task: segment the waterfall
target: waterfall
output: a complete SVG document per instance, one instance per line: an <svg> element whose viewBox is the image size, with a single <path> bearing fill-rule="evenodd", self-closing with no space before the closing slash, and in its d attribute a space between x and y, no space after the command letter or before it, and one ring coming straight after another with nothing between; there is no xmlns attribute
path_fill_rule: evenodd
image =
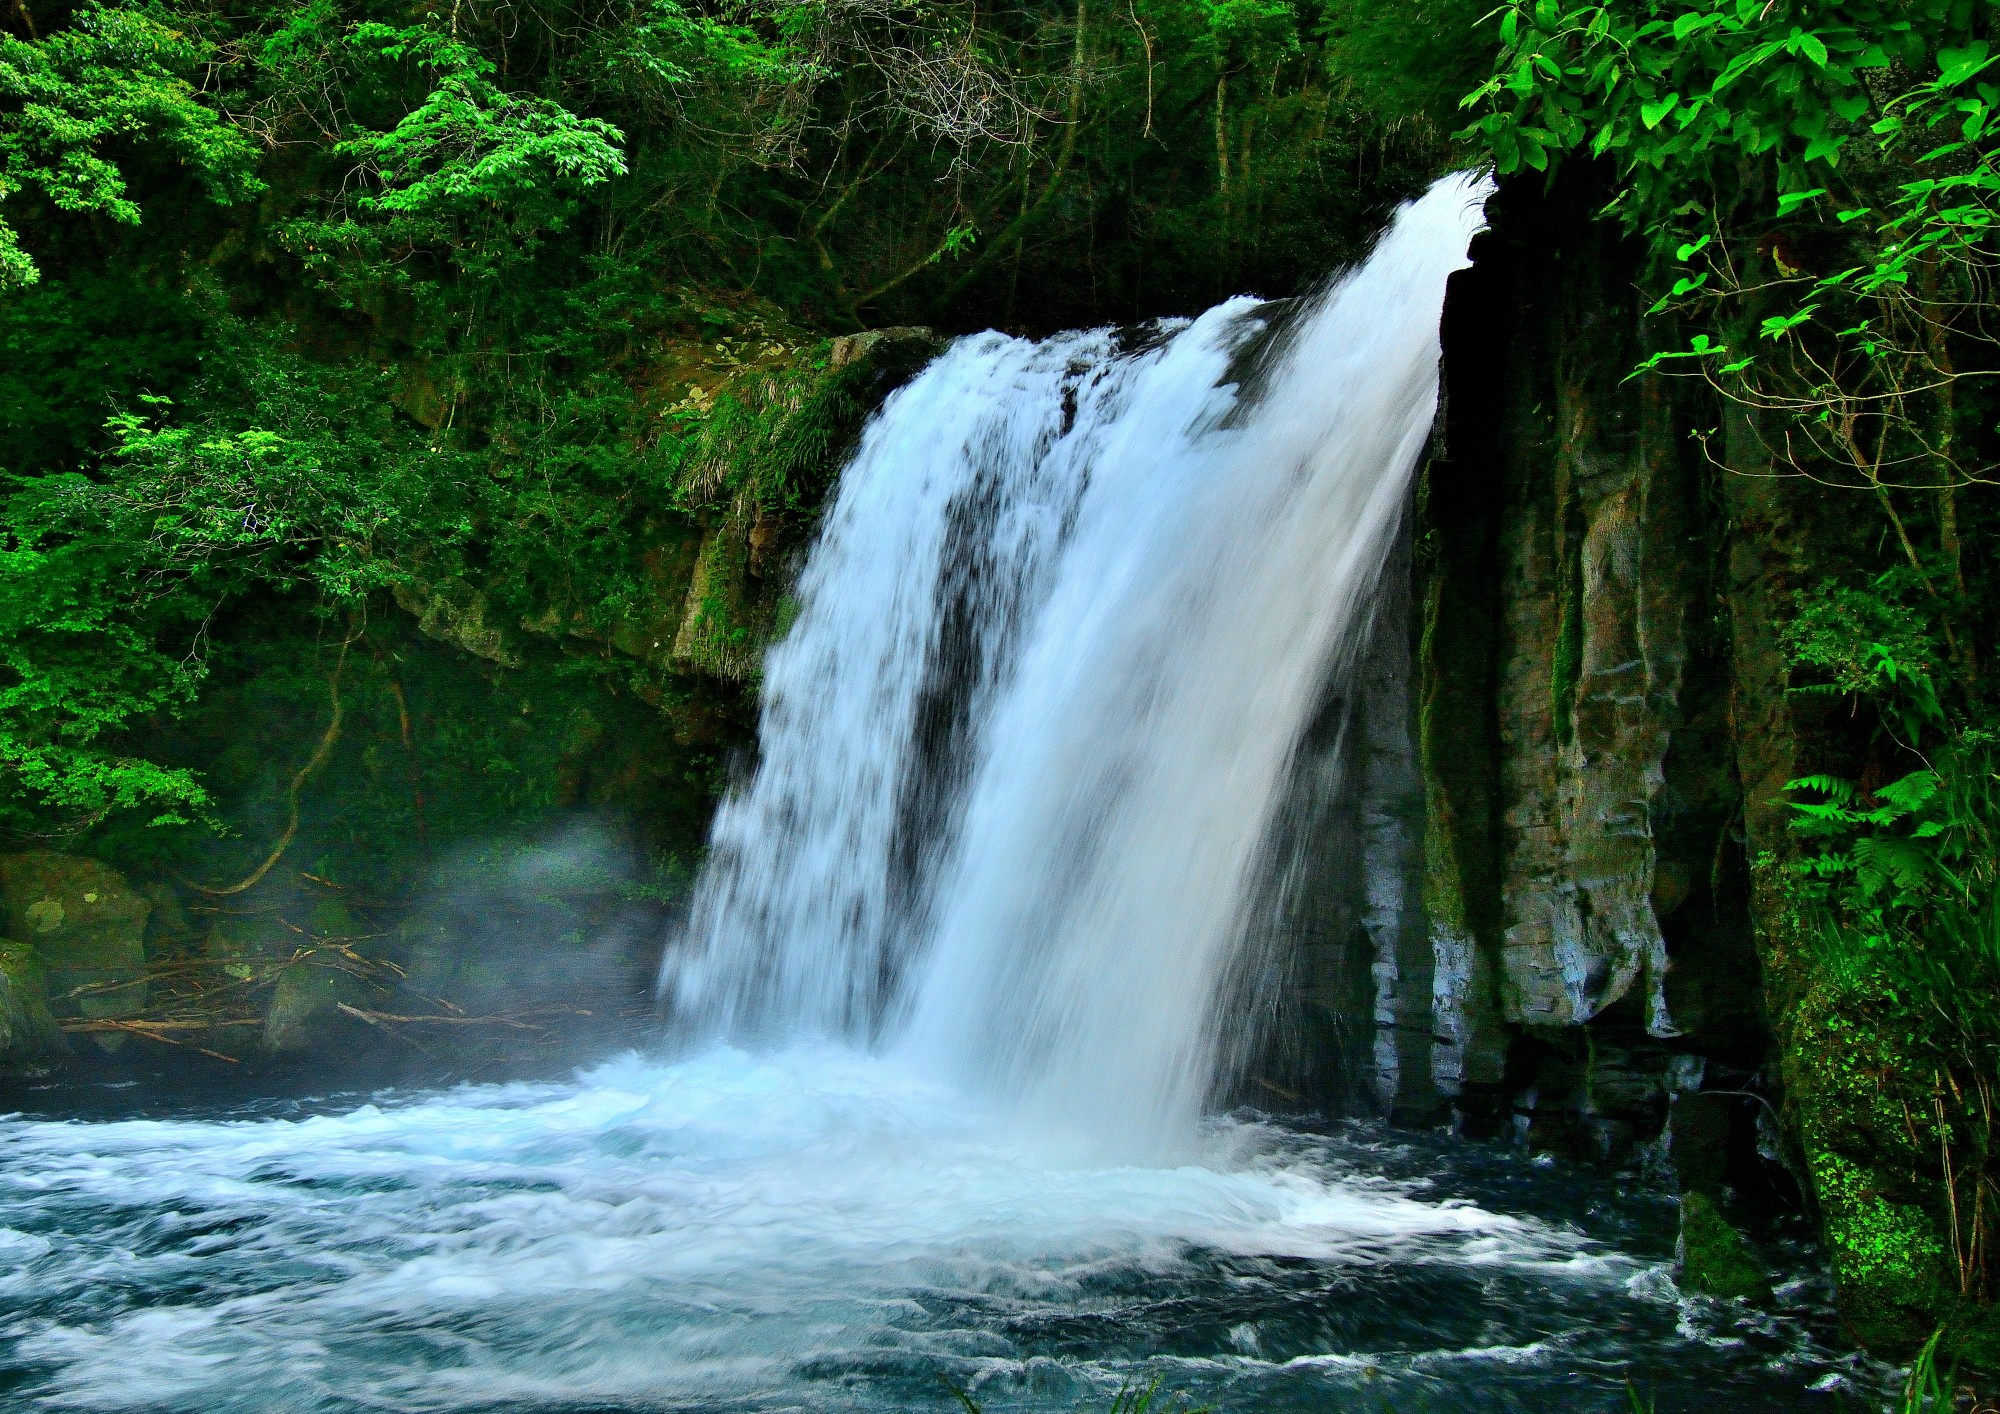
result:
<svg viewBox="0 0 2000 1414"><path fill-rule="evenodd" d="M1367 262L1294 310L1240 298L1140 339L1098 330L1031 342L991 333L964 338L882 407L843 477L798 589L802 612L767 659L759 768L720 808L686 934L667 950L660 985L679 1027L706 1040L779 1041L811 1035L871 1046L1097 1150L1138 1158L1171 1152L1248 1038L1240 989L1252 895L1301 732L1359 634L1436 408L1439 319L1447 276L1463 266L1487 184L1460 174L1403 208Z"/></svg>
<svg viewBox="0 0 2000 1414"><path fill-rule="evenodd" d="M251 1100L204 1077L187 1094L84 1076L47 1116L0 1112L0 1407L155 1414L696 1410L846 1414L966 1405L1006 1414L1105 1409L1604 1408L1657 1382L1664 1407L1819 1410L1831 1389L1883 1406L1894 1391L1865 1361L1820 1349L1798 1315L1684 1297L1671 1278L1654 1195L1438 1136L1202 1114L1256 1038L1255 990L1285 897L1293 817L1386 758L1377 741L1357 772L1327 755L1434 408L1442 288L1477 223L1483 183L1456 177L1404 210L1367 264L1315 299L1275 307L1243 299L1150 333L965 338L884 406L843 478L800 583L801 615L767 661L761 765L722 806L689 925L662 962L678 1051L622 1054L564 1078ZM1373 827L1351 830L1358 882L1390 849ZM52 1095L37 1081L5 1093L38 1110ZM1368 888L1367 911L1394 914L1393 889ZM1377 1008L1403 984L1379 967Z"/></svg>

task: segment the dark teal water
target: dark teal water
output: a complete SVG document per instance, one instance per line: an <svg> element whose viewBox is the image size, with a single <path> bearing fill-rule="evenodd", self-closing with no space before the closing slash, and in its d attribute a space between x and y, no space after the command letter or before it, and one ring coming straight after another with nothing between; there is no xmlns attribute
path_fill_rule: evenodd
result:
<svg viewBox="0 0 2000 1414"><path fill-rule="evenodd" d="M1104 1408L1121 1387L1149 1383L1227 1411L1627 1411L1627 1379L1664 1411L1881 1409L1883 1372L1839 1352L1818 1282L1785 1282L1775 1314L1680 1296L1670 1280L1674 1208L1654 1192L1491 1147L1352 1124L1321 1132L1246 1117L1216 1122L1175 1162L1139 1167L1079 1159L1078 1136L1019 1135L958 1097L847 1051L807 1050L760 1058L729 1051L669 1064L628 1056L564 1082L205 1107L139 1090L51 1091L27 1097L41 1114L0 1119L0 1407L264 1414L280 1411L941 1410L958 1408L947 1379L996 1412ZM1777 1260L1807 1270L1806 1253L1777 1248Z"/></svg>

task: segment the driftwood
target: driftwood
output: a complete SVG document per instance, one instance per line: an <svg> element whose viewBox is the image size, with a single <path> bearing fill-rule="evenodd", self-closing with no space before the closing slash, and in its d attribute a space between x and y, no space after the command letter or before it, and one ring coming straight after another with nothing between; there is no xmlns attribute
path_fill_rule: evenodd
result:
<svg viewBox="0 0 2000 1414"><path fill-rule="evenodd" d="M338 1003L339 1010L369 1023L474 1025L495 1025L540 1033L548 1028L520 1019L529 1016L592 1016L592 1012L583 1009L561 1008L542 1008L506 1015L475 1016L434 1014L430 1015L402 1015L365 1010L343 1003Z"/></svg>
<svg viewBox="0 0 2000 1414"><path fill-rule="evenodd" d="M174 1030L193 1030L206 1031L232 1026L261 1025L260 1020L252 1019L163 1020L159 1021L103 1019L62 1022L61 1029L67 1033L119 1033L136 1035L149 1040L187 1048L228 1063L238 1063L239 1058L201 1046L190 1041L179 1040L165 1033Z"/></svg>

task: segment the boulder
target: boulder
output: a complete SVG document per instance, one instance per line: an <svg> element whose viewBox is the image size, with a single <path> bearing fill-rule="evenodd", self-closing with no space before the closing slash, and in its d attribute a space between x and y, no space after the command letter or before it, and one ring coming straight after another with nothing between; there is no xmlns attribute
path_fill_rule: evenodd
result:
<svg viewBox="0 0 2000 1414"><path fill-rule="evenodd" d="M156 960L163 954L181 950L198 940L198 932L177 892L164 882L152 881L141 886L141 891L152 906L144 936L148 956Z"/></svg>
<svg viewBox="0 0 2000 1414"><path fill-rule="evenodd" d="M0 938L0 1073L40 1072L50 1060L64 1053L68 1046L48 1006L43 971L34 947Z"/></svg>
<svg viewBox="0 0 2000 1414"><path fill-rule="evenodd" d="M338 966L312 958L301 958L281 970L267 1007L262 1032L262 1049L273 1054L300 1054L324 1046L357 1023L340 1010L341 1004L357 1005L365 995L359 980Z"/></svg>
<svg viewBox="0 0 2000 1414"><path fill-rule="evenodd" d="M1720 1298L1768 1302L1773 1298L1768 1276L1741 1234L1732 1227L1706 1195L1690 1191L1681 1199L1681 1230L1678 1254L1678 1281L1684 1290Z"/></svg>
<svg viewBox="0 0 2000 1414"><path fill-rule="evenodd" d="M297 951L302 939L300 934L288 926L274 910L235 914L220 914L211 921L200 945L200 952L204 959L220 966L227 975L240 980L257 976L271 965L283 961Z"/></svg>
<svg viewBox="0 0 2000 1414"><path fill-rule="evenodd" d="M44 973L50 1010L58 1016L79 1015L91 1019L124 1018L141 1012L147 999L145 932L152 904L115 870L95 860L47 851L34 851L0 857L0 932L33 946Z"/></svg>

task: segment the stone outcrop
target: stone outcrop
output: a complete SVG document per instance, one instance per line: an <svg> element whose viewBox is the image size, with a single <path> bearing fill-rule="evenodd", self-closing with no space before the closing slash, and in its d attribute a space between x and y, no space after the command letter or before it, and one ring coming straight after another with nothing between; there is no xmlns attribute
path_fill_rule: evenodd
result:
<svg viewBox="0 0 2000 1414"><path fill-rule="evenodd" d="M1605 195L1573 172L1558 184L1510 186L1488 207L1494 228L1474 243L1474 267L1455 276L1445 314L1445 402L1415 514L1416 741L1424 778L1420 890L1433 956L1431 1082L1470 1129L1514 1136L1528 1147L1621 1164L1666 1158L1683 1192L1682 1276L1688 1289L1756 1298L1766 1278L1732 1226L1731 1207L1749 1192L1812 1211L1827 1242L1847 1327L1875 1350L1906 1354L1944 1320L1992 1322L1956 1291L1936 1144L1889 1089L1911 1066L1894 1013L1826 977L1791 899L1796 846L1785 784L1808 767L1860 773L1855 729L1791 690L1783 633L1802 589L1857 558L1855 501L1774 473L1768 435L1749 414L1717 405L1700 380L1627 379L1645 351L1679 339L1651 326L1638 295L1640 257L1598 213ZM1399 999L1377 985L1376 1008Z"/></svg>
<svg viewBox="0 0 2000 1414"><path fill-rule="evenodd" d="M659 674L707 677L733 683L755 682L764 648L789 623L785 597L794 557L816 517L820 501L872 408L945 346L936 332L895 326L798 346L772 342L770 356L744 360L735 353L675 363L674 386L686 391L664 414L693 413L701 430L677 466L677 512L650 517L644 530L651 547L633 571L635 589L607 620L602 605L556 603L509 621L493 607L498 590L455 575L397 583L394 597L425 635L506 669L527 667L537 638L576 648L601 644Z"/></svg>
<svg viewBox="0 0 2000 1414"><path fill-rule="evenodd" d="M1678 1281L1684 1290L1720 1298L1768 1302L1772 1295L1769 1278L1740 1233L1728 1223L1705 1192L1685 1192L1681 1200L1681 1229L1677 1246Z"/></svg>
<svg viewBox="0 0 2000 1414"><path fill-rule="evenodd" d="M145 931L152 904L117 871L94 860L42 850L0 857L0 919L7 937L33 945L45 977L49 1007L56 1015L98 1020L128 1018L142 1010L147 1000Z"/></svg>
<svg viewBox="0 0 2000 1414"><path fill-rule="evenodd" d="M62 1032L48 1007L45 979L37 953L33 946L0 938L0 1074L37 1073L67 1049Z"/></svg>
<svg viewBox="0 0 2000 1414"><path fill-rule="evenodd" d="M1677 1057L1708 1062L1740 1079L1762 1064L1756 962L1750 943L1728 713L1728 646L1704 625L1693 586L1721 532L1679 407L1655 385L1626 380L1642 343L1630 252L1579 203L1510 191L1493 204L1494 229L1474 242L1475 266L1454 278L1444 323L1446 403L1418 497L1416 744L1421 757L1426 814L1420 886L1433 955L1431 1075L1440 1093L1487 1127L1512 1123L1536 1144L1619 1160L1663 1130Z"/></svg>
<svg viewBox="0 0 2000 1414"><path fill-rule="evenodd" d="M266 1011L261 1033L261 1048L272 1054L299 1054L309 1052L362 1025L341 1008L366 1003L364 985L336 958L305 957L288 964L278 975Z"/></svg>

